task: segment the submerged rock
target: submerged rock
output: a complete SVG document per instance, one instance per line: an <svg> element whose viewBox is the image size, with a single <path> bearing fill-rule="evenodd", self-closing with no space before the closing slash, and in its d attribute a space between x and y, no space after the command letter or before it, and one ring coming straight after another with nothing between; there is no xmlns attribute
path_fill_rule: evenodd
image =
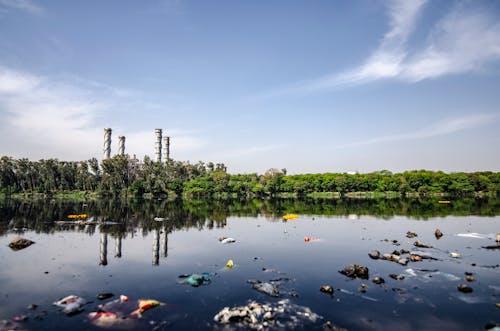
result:
<svg viewBox="0 0 500 331"><path fill-rule="evenodd" d="M414 242L414 246L422 248L432 248L432 246L428 245L427 245L423 243L418 240Z"/></svg>
<svg viewBox="0 0 500 331"><path fill-rule="evenodd" d="M377 250L373 250L368 253L369 257L373 259L379 259L381 255L381 253Z"/></svg>
<svg viewBox="0 0 500 331"><path fill-rule="evenodd" d="M391 274L388 276L395 280L402 280L406 278L402 275L396 274Z"/></svg>
<svg viewBox="0 0 500 331"><path fill-rule="evenodd" d="M377 284L381 284L385 283L385 280L383 278L376 276L378 277L374 277L372 280L373 283Z"/></svg>
<svg viewBox="0 0 500 331"><path fill-rule="evenodd" d="M459 285L458 284L457 288L459 291L465 293L469 293L473 292L473 290L470 286L463 284Z"/></svg>
<svg viewBox="0 0 500 331"><path fill-rule="evenodd" d="M406 237L409 238L413 238L418 236L417 233L409 231L406 233Z"/></svg>
<svg viewBox="0 0 500 331"><path fill-rule="evenodd" d="M15 238L14 238L8 246L13 250L18 251L16 250L20 250L26 248L35 243L36 242L31 241L31 240L19 237Z"/></svg>
<svg viewBox="0 0 500 331"><path fill-rule="evenodd" d="M365 266L364 266L352 264L339 271L342 274L346 276L351 278L355 278L368 279L369 277L369 269Z"/></svg>

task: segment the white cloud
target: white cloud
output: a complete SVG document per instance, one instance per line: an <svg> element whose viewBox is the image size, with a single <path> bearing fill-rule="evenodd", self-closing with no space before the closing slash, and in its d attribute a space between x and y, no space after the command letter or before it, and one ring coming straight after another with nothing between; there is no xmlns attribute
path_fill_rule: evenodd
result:
<svg viewBox="0 0 500 331"><path fill-rule="evenodd" d="M102 113L122 109L124 104L130 103L143 110L149 106L138 104L137 98L138 94L126 90L118 89L99 83L76 79L72 79L63 81L0 67L0 155L6 155L18 158L27 157L31 159L56 158L67 160L82 160L94 157L101 158L103 146L103 128L110 124L101 122ZM117 129L113 131L112 154L116 153L118 141L117 135L126 135L126 152L140 156L153 154L154 138L154 131L129 131ZM166 135L171 135L173 151L188 151L203 145L203 142L192 133L173 128L167 128Z"/></svg>
<svg viewBox="0 0 500 331"><path fill-rule="evenodd" d="M12 9L21 10L27 12L31 14L38 14L36 15L43 13L43 9L39 6L29 0L0 0L0 7L3 11L7 11Z"/></svg>
<svg viewBox="0 0 500 331"><path fill-rule="evenodd" d="M472 115L455 118L452 118L444 120L428 127L423 128L414 132L377 137L347 144L337 147L341 148L375 144L389 142L410 140L427 139L429 138L451 134L480 127L488 124L499 119L500 115L494 114L476 114Z"/></svg>
<svg viewBox="0 0 500 331"><path fill-rule="evenodd" d="M480 71L487 64L500 59L500 23L490 14L484 10L463 5L456 6L433 26L422 48L411 51L407 44L415 28L416 24L425 6L426 0L416 1L393 0L388 7L390 29L384 36L376 50L371 54L363 64L355 68L344 72L331 74L312 80L302 82L264 95L273 96L295 93L308 93L316 91L363 84L383 79L397 79L409 82L414 82L448 75Z"/></svg>

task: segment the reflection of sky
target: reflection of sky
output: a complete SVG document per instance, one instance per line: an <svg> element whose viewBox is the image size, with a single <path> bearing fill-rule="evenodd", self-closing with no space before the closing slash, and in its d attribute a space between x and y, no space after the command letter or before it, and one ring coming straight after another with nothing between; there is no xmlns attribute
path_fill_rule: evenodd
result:
<svg viewBox="0 0 500 331"><path fill-rule="evenodd" d="M47 307L54 301L69 294L77 294L92 300L100 292L124 293L132 297L151 297L174 304L188 314L200 313L198 317L201 326L225 305L244 304L248 299L265 299L245 282L249 279L267 280L284 276L292 280L283 284L283 288L299 292L300 296L294 300L329 318L335 318L342 327L381 330L391 315L391 324L408 330L413 318L402 319L403 312L415 310L423 316L418 322L423 328L440 316L443 329L454 329L457 325L453 318L458 319L460 328L469 329L498 313L493 303L499 299L488 286L500 286L500 269L487 269L480 266L499 264L498 251L483 250L480 246L494 244L494 240L456 237L457 233L475 232L488 234L500 231L500 217L459 217L431 218L425 221L398 217L387 220L364 216L358 218L314 216L301 216L298 220L270 222L262 217L228 217L226 228L201 229L191 228L168 233L168 258L162 257L161 252L165 233L160 233L160 257L158 266L153 265L154 230L144 237L140 231L134 234L128 233L122 240L122 258L115 258L115 238L108 233L107 248L107 266L100 266L100 234L98 230L93 235L71 232L44 234L27 232L23 236L37 242L29 248L15 252L6 247L15 235L11 234L0 238L0 294L0 320L19 313L31 302ZM406 268L420 268L435 269L463 278L465 270L473 272L478 281L471 284L482 303L475 305L480 312L473 316L461 315L467 309L475 308L457 299L456 286L461 282L423 281L409 277L403 281L394 281L388 277L388 273L403 273ZM367 253L374 248L388 254L396 249L414 250L413 242L417 239L436 248L426 250L442 261L427 261L403 267L391 262L370 260ZM379 275L387 281L387 287L376 286L368 280L368 295L379 300L376 304L360 298L357 291L362 281L350 280L337 272L349 263L363 264L369 267L371 276ZM218 272L211 285L198 288L177 285L177 275L200 272ZM356 295L337 294L334 301L317 291L324 283L351 291ZM393 287L404 287L417 297L403 298L406 304L398 305ZM217 240L221 236L234 237L237 243L223 245ZM223 270L228 259L234 259L234 270ZM434 236L434 231L438 226L445 235L438 241ZM408 239L405 235L407 231L418 232L418 238ZM448 256L451 251L460 253L463 257L457 260ZM370 323L360 319L351 319L356 314L375 321ZM397 239L402 245L396 246L382 239ZM304 242L304 237L321 239L313 242ZM280 272L263 272L262 268L274 269Z"/></svg>

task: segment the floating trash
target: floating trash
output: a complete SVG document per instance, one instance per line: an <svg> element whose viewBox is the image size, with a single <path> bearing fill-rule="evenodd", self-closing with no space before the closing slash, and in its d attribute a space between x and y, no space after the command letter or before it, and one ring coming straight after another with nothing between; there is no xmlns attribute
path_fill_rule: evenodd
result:
<svg viewBox="0 0 500 331"><path fill-rule="evenodd" d="M220 237L219 240L222 244L234 243L237 241L233 238L229 237Z"/></svg>
<svg viewBox="0 0 500 331"><path fill-rule="evenodd" d="M351 278L355 278L368 279L369 275L369 271L367 267L359 265L352 264L339 271L342 274L346 276Z"/></svg>
<svg viewBox="0 0 500 331"><path fill-rule="evenodd" d="M284 215L282 218L285 220L291 220L296 219L300 216L296 214L286 214L288 215Z"/></svg>
<svg viewBox="0 0 500 331"><path fill-rule="evenodd" d="M162 217L154 217L153 220L157 222L162 222L166 220L166 218Z"/></svg>
<svg viewBox="0 0 500 331"><path fill-rule="evenodd" d="M320 291L324 293L330 294L330 295L334 293L334 288L332 286L328 285L324 285L320 287Z"/></svg>
<svg viewBox="0 0 500 331"><path fill-rule="evenodd" d="M211 280L214 275L213 273L203 272L205 273L198 274L180 275L179 278L181 278L180 284L187 284L196 287L203 285L207 285L211 283Z"/></svg>
<svg viewBox="0 0 500 331"><path fill-rule="evenodd" d="M83 310L83 306L86 302L86 300L82 298L75 295L70 295L64 298L63 298L58 301L54 302L53 304L64 309L62 311L68 315L73 315L79 313Z"/></svg>
<svg viewBox="0 0 500 331"><path fill-rule="evenodd" d="M263 329L270 330L283 330L306 329L321 321L322 317L312 311L307 307L301 306L291 303L287 298L274 303L265 303L263 304L252 301L246 305L232 308L225 307L214 316L214 321L221 324L230 325L239 329L254 329L259 330Z"/></svg>
<svg viewBox="0 0 500 331"><path fill-rule="evenodd" d="M247 282L251 284L253 288L262 293L272 297L279 297L280 293L278 287L279 283L278 285L273 284L269 282L264 282L257 280L248 280Z"/></svg>

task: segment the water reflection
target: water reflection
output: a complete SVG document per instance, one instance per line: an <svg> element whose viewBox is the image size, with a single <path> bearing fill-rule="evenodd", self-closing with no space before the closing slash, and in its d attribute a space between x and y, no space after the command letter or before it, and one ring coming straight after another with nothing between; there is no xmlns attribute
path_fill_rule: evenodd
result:
<svg viewBox="0 0 500 331"><path fill-rule="evenodd" d="M405 216L421 220L435 217L456 216L493 216L500 215L500 199L466 199L454 200L451 204L443 205L432 199L415 199L351 200L321 200L317 199L295 200L260 200L238 201L186 200L173 201L139 200L124 201L120 200L105 200L89 201L84 203L59 200L46 201L40 200L29 201L7 200L0 201L0 235L5 235L8 231L21 232L32 229L38 233L51 233L63 231L76 231L94 234L98 224L101 232L110 234L115 240L115 257L121 257L121 241L124 236L138 228L146 235L153 230L168 233L174 230L194 228L225 228L227 218L231 216L242 217L254 217L262 215L273 221L279 221L282 215L291 212L301 214L340 216L353 219L363 215L369 215L388 220L396 216ZM86 213L91 225L68 223L59 225L59 221L69 221L66 215ZM162 255L167 256L167 236L162 241ZM153 222L154 217L166 218L164 222ZM154 247L160 247L160 243L155 242Z"/></svg>

